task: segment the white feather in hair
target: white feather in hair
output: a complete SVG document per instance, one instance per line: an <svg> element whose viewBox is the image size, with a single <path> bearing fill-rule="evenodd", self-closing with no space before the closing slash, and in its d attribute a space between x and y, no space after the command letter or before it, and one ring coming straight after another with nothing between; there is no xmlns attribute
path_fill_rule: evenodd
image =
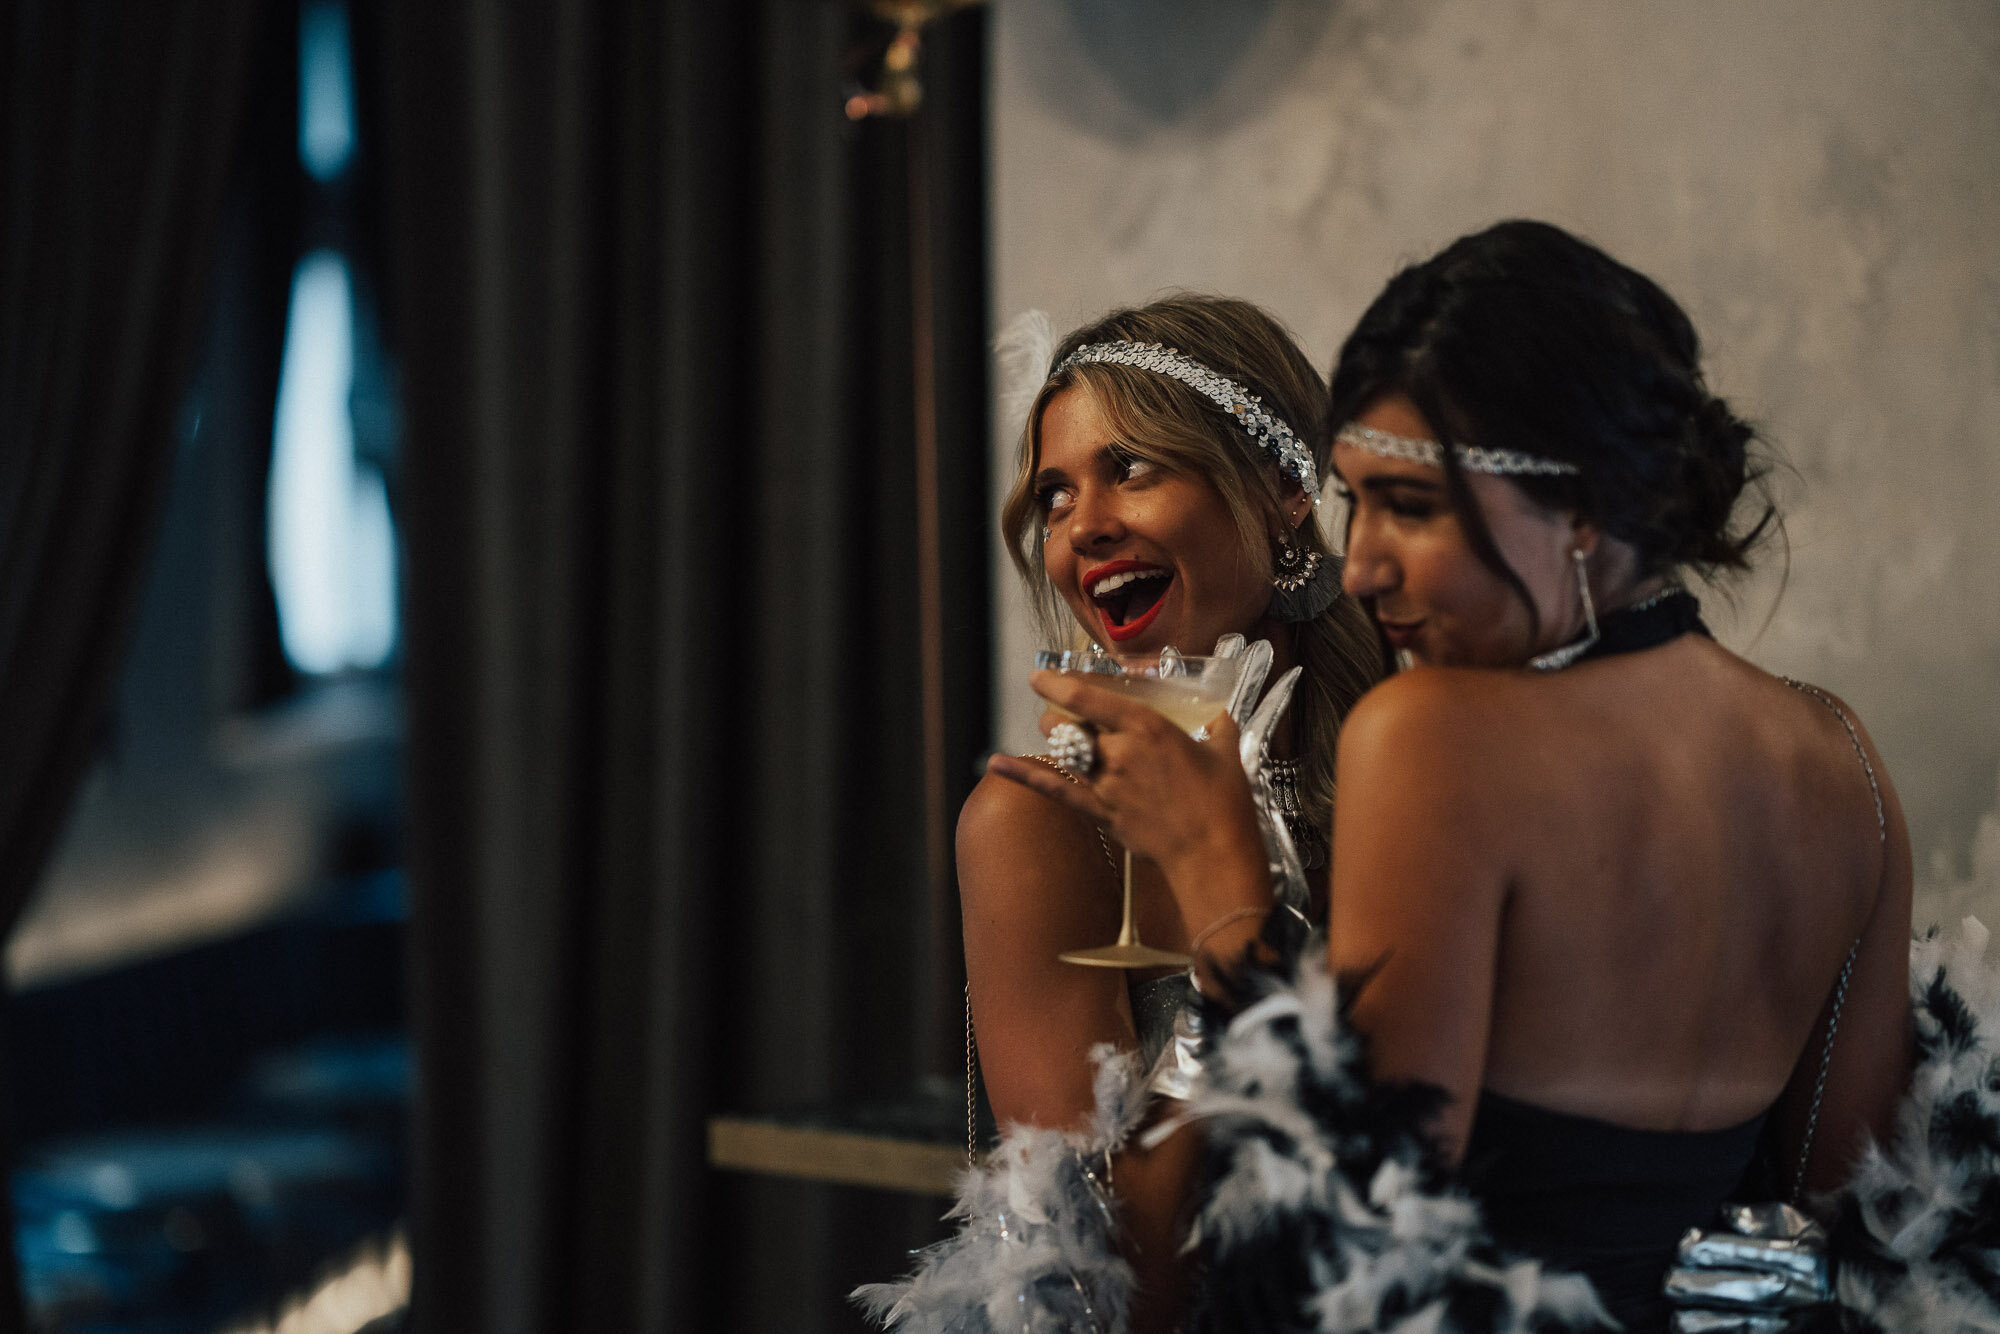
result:
<svg viewBox="0 0 2000 1334"><path fill-rule="evenodd" d="M1002 415L999 425L1003 442L1018 437L1036 395L1048 379L1058 341L1049 314L1039 309L1028 309L1011 319L994 340L994 350Z"/></svg>

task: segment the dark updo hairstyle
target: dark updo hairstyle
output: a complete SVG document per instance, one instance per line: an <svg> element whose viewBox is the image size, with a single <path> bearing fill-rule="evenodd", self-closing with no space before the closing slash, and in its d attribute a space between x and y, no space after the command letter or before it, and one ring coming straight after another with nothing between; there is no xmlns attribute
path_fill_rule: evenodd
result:
<svg viewBox="0 0 2000 1334"><path fill-rule="evenodd" d="M1756 433L1708 389L1701 370L1698 338L1686 314L1656 283L1589 244L1547 223L1515 220L1460 239L1431 259L1398 272L1344 343L1331 380L1328 424L1331 433L1386 395L1406 396L1439 436L1449 495L1475 554L1520 595L1536 619L1525 585L1501 556L1451 446L1498 448L1575 464L1577 476L1509 476L1527 495L1551 509L1572 510L1634 548L1641 578L1689 568L1705 578L1748 568L1748 556L1777 518L1761 483L1769 467L1752 450ZM1751 484L1759 484L1755 519L1736 523L1737 500Z"/></svg>

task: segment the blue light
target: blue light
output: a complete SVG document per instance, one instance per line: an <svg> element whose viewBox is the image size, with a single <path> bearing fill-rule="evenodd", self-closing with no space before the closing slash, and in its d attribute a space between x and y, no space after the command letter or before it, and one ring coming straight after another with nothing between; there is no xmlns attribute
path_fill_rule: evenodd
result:
<svg viewBox="0 0 2000 1334"><path fill-rule="evenodd" d="M317 676L387 663L396 642L395 536L380 471L356 462L351 404L354 355L354 310L348 262L336 252L321 249L304 257L296 270L280 376L269 489L267 555L278 606L281 641L288 658L300 671Z"/></svg>
<svg viewBox="0 0 2000 1334"><path fill-rule="evenodd" d="M385 480L377 467L361 466L355 473L350 512L351 533L348 590L346 657L350 665L368 670L386 664L395 646L397 630L397 604L395 539Z"/></svg>
<svg viewBox="0 0 2000 1334"><path fill-rule="evenodd" d="M346 6L336 0L308 0L300 16L299 155L308 172L320 182L330 182L344 170L352 156L356 137L351 47Z"/></svg>

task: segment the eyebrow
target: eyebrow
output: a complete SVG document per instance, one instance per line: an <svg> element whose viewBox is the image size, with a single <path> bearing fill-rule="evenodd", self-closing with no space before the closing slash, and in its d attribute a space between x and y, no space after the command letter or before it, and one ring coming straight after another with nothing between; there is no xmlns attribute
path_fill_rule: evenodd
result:
<svg viewBox="0 0 2000 1334"><path fill-rule="evenodd" d="M1065 469L1054 467L1044 467L1035 473L1030 485L1037 488L1053 482L1068 482L1070 476ZM1118 440L1112 439L1092 451L1090 462L1094 463L1107 457L1114 458L1121 453L1128 452Z"/></svg>
<svg viewBox="0 0 2000 1334"><path fill-rule="evenodd" d="M1427 476L1389 473L1377 473L1363 479L1359 486L1360 491L1378 492L1397 487L1407 487L1432 491L1445 489L1440 481ZM1354 485L1336 468L1330 468L1333 477L1343 486L1353 489Z"/></svg>

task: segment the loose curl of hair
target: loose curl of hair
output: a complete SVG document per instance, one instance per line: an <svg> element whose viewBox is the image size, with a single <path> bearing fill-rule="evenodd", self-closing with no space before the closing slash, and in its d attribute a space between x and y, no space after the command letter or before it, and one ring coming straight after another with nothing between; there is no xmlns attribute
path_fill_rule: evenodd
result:
<svg viewBox="0 0 2000 1334"><path fill-rule="evenodd" d="M1573 512L1633 547L1641 578L1690 569L1705 579L1747 569L1751 552L1773 531L1778 518L1764 483L1770 469L1754 430L1708 389L1701 369L1699 338L1685 313L1656 283L1585 241L1547 223L1515 219L1460 239L1431 259L1402 269L1373 302L1343 346L1332 375L1327 436L1384 396L1402 395L1422 414L1443 446L1447 491L1474 553L1522 598L1539 633L1534 604L1519 576L1502 557L1451 446L1499 448L1571 463L1580 471L1575 476L1512 476L1507 479L1546 508ZM1739 522L1739 500L1752 488L1757 502Z"/></svg>
<svg viewBox="0 0 2000 1334"><path fill-rule="evenodd" d="M1068 609L1047 578L1039 537L1043 517L1034 493L1043 413L1054 396L1074 386L1089 395L1121 448L1166 470L1206 480L1224 500L1246 550L1268 545L1268 524L1279 513L1280 483L1275 464L1226 413L1182 383L1158 372L1091 362L1049 376L1029 407L1020 442L1017 474L1000 512L1009 555L1026 584L1044 633L1055 642L1067 637ZM1225 298L1184 294L1107 315L1067 335L1055 351L1049 371L1084 344L1118 341L1154 343L1177 349L1256 394L1310 443L1322 477L1326 474L1331 443L1314 426L1325 417L1326 393L1322 379L1285 327L1253 304ZM1305 671L1292 705L1299 746L1301 802L1309 818L1323 831L1330 825L1336 742L1340 724L1357 698L1382 675L1382 659L1372 625L1358 604L1343 592L1320 617L1294 625L1293 654ZM1315 518L1297 529L1297 541L1333 561L1337 568ZM1210 645L1184 645L1188 652L1206 652Z"/></svg>

